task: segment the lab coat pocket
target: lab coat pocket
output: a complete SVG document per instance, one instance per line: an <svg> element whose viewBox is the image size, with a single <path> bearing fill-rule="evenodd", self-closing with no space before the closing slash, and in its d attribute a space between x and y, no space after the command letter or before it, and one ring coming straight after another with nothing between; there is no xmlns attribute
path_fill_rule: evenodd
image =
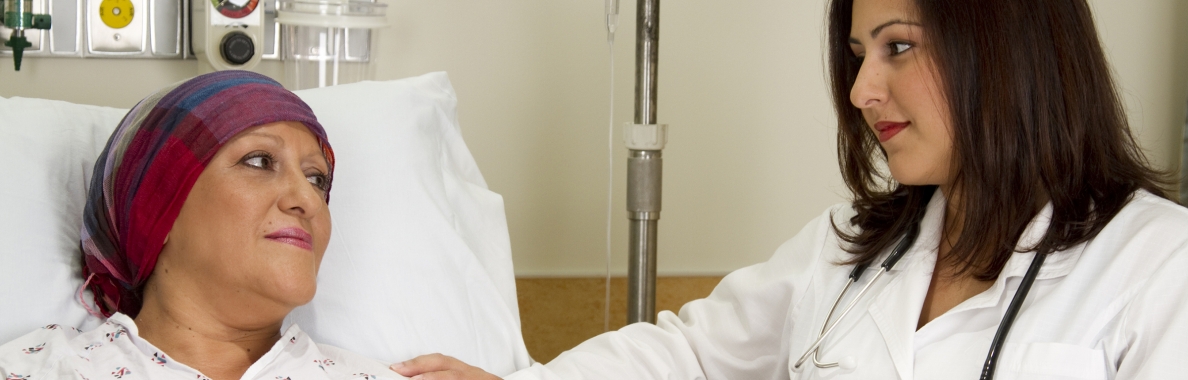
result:
<svg viewBox="0 0 1188 380"><path fill-rule="evenodd" d="M1018 365L1012 366L1019 378L1030 379L1062 379L1075 380L1108 379L1107 362L1104 351L1063 343L1041 343L1020 344L1012 350L1017 353L1016 360L1011 360Z"/></svg>

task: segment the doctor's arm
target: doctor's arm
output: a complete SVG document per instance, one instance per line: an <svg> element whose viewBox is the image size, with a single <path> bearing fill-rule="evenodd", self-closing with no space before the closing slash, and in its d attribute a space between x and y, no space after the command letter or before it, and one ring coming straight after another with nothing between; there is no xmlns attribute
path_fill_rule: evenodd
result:
<svg viewBox="0 0 1188 380"><path fill-rule="evenodd" d="M693 301L683 306L679 316L667 311L659 313L656 324L638 323L597 336L564 353L546 365L537 364L505 377L509 379L683 379L738 378L757 379L786 377L789 357L787 337L791 328L790 313L796 302L802 299L813 278L814 269L822 265L821 252L827 244L837 245L830 221L831 214L837 210L837 220L846 220L848 208L836 207L809 223L793 238L782 245L768 261L738 270L726 276L707 298ZM424 372L428 379L472 378L477 379L492 378L474 374L467 365L447 357L423 356L404 363L396 372L410 377Z"/></svg>

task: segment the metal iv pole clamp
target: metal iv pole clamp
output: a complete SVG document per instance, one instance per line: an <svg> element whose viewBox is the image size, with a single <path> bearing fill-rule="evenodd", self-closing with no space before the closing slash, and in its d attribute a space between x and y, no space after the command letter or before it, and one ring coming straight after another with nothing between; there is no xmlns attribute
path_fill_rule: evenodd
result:
<svg viewBox="0 0 1188 380"><path fill-rule="evenodd" d="M625 144L631 153L628 159L628 172L627 207L631 222L628 303L628 323L641 322L655 323L655 295L657 238L656 234L661 207L662 173L662 159L661 152L667 141L667 124L633 124L627 123L623 133Z"/></svg>

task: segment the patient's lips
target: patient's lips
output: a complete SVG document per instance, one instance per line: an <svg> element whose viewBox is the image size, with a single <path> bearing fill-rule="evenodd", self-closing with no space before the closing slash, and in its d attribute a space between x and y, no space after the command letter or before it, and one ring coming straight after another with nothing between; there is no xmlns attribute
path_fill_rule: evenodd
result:
<svg viewBox="0 0 1188 380"><path fill-rule="evenodd" d="M274 232L265 236L268 239L282 243L296 246L305 250L312 250L312 236L303 229L294 227L289 227Z"/></svg>

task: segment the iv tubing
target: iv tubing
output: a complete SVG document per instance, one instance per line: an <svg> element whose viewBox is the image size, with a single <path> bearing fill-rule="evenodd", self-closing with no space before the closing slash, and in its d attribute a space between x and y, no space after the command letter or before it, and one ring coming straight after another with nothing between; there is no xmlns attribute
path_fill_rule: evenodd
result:
<svg viewBox="0 0 1188 380"><path fill-rule="evenodd" d="M605 0L605 9L606 23L608 34L608 42L613 47L615 32L617 25L617 18L619 11L619 0Z"/></svg>
<svg viewBox="0 0 1188 380"><path fill-rule="evenodd" d="M607 142L608 162L606 229L606 250L605 254L606 266L605 298L604 309L604 332L610 331L610 298L611 284L612 222L613 194L613 173L614 161L613 157L614 119L614 32L617 25L618 0L606 0L606 18L608 34L609 66L610 66L609 97L608 138Z"/></svg>

